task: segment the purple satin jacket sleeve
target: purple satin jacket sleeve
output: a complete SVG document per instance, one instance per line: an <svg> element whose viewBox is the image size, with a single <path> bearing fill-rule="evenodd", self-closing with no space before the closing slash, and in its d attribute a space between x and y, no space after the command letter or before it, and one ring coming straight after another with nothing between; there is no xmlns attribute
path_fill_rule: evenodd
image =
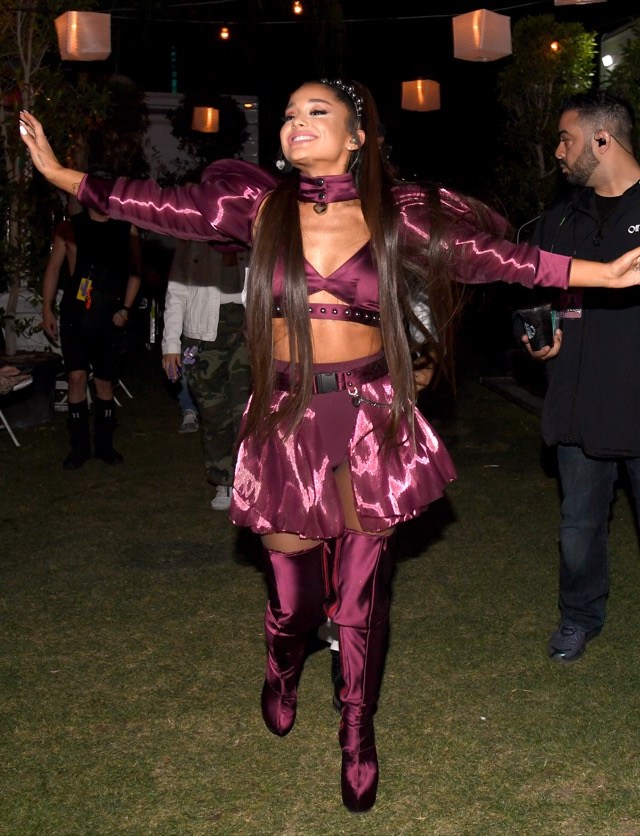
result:
<svg viewBox="0 0 640 836"><path fill-rule="evenodd" d="M161 189L154 181L119 178L114 182L86 175L82 182L78 196L82 204L110 217L128 221L140 227L184 239L214 241L221 243L238 242L251 245L253 223L262 201L275 187L277 180L265 170L251 163L237 160L220 160L205 169L200 184Z"/></svg>
<svg viewBox="0 0 640 836"><path fill-rule="evenodd" d="M500 281L508 283L518 283L526 287L545 286L564 289L568 287L571 258L563 255L553 254L526 243L515 244L499 236L507 230L507 222L499 215L492 213L492 218L497 234L495 235L481 231L472 223L472 216L464 200L454 192L441 189L440 196L443 204L449 211L454 221L451 243L456 248L455 259L457 280L466 284L478 284ZM422 190L410 184L401 184L393 190L401 219L401 234L416 239L428 240L430 232L427 212Z"/></svg>

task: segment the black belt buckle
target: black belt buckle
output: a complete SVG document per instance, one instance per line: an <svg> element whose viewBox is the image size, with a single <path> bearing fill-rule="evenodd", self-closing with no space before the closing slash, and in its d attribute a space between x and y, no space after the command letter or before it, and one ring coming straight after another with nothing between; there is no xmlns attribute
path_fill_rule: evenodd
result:
<svg viewBox="0 0 640 836"><path fill-rule="evenodd" d="M315 383L315 387L317 394L322 394L339 391L339 381L337 373L319 373L314 375Z"/></svg>

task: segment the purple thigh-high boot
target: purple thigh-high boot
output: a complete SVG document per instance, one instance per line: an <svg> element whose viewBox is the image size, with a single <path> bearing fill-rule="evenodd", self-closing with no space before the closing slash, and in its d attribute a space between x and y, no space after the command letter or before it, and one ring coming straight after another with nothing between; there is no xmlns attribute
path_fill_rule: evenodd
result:
<svg viewBox="0 0 640 836"><path fill-rule="evenodd" d="M334 569L334 583L337 596L336 608L329 613L339 628L340 655L344 685L341 691L342 710L339 738L343 753L341 778L343 803L351 812L365 812L375 803L378 780L378 767L373 722L381 684L388 640L391 578L393 570L393 560L390 537L357 532L347 529L337 545Z"/></svg>
<svg viewBox="0 0 640 836"><path fill-rule="evenodd" d="M293 726L296 714L297 686L301 671L308 637L326 618L324 604L329 591L328 550L323 542L309 549L293 553L288 553L265 549L265 571L269 598L265 615L265 633L268 652L265 681L261 701L263 718L270 731L279 736L285 736Z"/></svg>

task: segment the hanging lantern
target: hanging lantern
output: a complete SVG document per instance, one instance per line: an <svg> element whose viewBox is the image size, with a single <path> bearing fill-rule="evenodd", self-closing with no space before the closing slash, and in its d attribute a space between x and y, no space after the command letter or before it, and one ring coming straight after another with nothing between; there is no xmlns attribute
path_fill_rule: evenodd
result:
<svg viewBox="0 0 640 836"><path fill-rule="evenodd" d="M228 27L224 26L220 28L219 34L219 38L223 40L228 40L230 36L230 32Z"/></svg>
<svg viewBox="0 0 640 836"><path fill-rule="evenodd" d="M192 130L205 133L215 133L219 131L219 110L212 107L194 107L192 119Z"/></svg>
<svg viewBox="0 0 640 836"><path fill-rule="evenodd" d="M401 106L403 110L426 112L440 109L440 85L437 81L422 79L410 81L402 81L402 102Z"/></svg>
<svg viewBox="0 0 640 836"><path fill-rule="evenodd" d="M577 5L582 5L601 2L606 2L606 0L554 0L554 6Z"/></svg>
<svg viewBox="0 0 640 836"><path fill-rule="evenodd" d="M56 18L55 23L60 53L62 60L88 61L104 60L111 54L111 14L88 12L68 11Z"/></svg>
<svg viewBox="0 0 640 836"><path fill-rule="evenodd" d="M512 53L510 17L492 12L484 9L453 17L454 57L459 59L473 61L490 61L499 59Z"/></svg>
<svg viewBox="0 0 640 836"><path fill-rule="evenodd" d="M303 8L302 4L300 0L296 0L293 4L292 10L295 15L299 15L303 13Z"/></svg>

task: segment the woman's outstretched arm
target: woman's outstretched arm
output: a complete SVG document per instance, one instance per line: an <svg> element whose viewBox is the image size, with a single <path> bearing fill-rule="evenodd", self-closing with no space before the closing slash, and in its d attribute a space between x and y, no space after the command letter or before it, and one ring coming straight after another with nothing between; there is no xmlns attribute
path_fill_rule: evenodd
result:
<svg viewBox="0 0 640 836"><path fill-rule="evenodd" d="M57 159L38 120L29 113L22 112L20 123L21 135L31 154L35 167L55 186L76 195L82 204L114 219L126 221L140 227L184 239L251 245L254 223L262 202L276 187L277 181L273 175L253 163L239 160L220 160L206 169L199 184L162 188L152 180L138 180L121 177L111 181L66 168Z"/></svg>

